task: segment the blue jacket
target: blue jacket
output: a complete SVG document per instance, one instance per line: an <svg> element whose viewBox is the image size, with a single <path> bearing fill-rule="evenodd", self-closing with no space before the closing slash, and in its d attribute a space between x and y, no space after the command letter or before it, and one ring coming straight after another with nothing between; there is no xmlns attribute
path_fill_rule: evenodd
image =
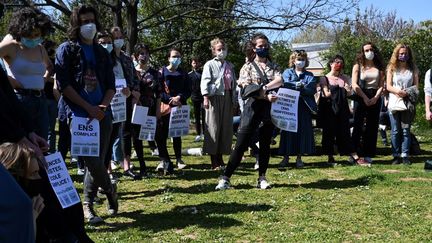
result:
<svg viewBox="0 0 432 243"><path fill-rule="evenodd" d="M299 77L296 72L294 68L289 68L284 71L282 76L284 83L283 87L295 90L300 91L300 98L309 108L313 112L317 112L317 105L314 98L314 94L316 93L316 87L317 81L313 74L308 71L304 71ZM303 83L303 86L297 86L296 83L300 81Z"/></svg>

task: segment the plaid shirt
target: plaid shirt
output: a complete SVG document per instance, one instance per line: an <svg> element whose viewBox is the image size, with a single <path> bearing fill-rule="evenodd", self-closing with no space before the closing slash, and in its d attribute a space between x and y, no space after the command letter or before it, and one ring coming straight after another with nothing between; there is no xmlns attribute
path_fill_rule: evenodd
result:
<svg viewBox="0 0 432 243"><path fill-rule="evenodd" d="M243 87L252 83L257 84L261 84L261 80L260 76L257 72L257 71L251 62L246 62L241 69L238 81L238 85ZM267 61L265 69L263 70L259 64L257 62L257 66L260 67L262 72L266 74L267 77L270 82L274 80L277 77L281 77L281 73L279 67L275 64L269 61Z"/></svg>

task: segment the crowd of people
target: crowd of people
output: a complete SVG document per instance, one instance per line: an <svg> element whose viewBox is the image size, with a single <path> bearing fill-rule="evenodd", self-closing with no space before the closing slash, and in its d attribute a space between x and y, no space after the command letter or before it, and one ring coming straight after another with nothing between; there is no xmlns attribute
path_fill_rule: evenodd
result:
<svg viewBox="0 0 432 243"><path fill-rule="evenodd" d="M0 56L4 62L4 69L0 67L0 165L1 196L0 207L5 210L0 216L0 221L8 223L7 235L0 232L0 242L92 242L85 232L84 223L96 224L104 221L93 208L101 193L107 197L107 213L114 216L118 210L117 180L112 171L119 167L123 168L122 176L138 181L150 175L145 161L143 141L139 139L140 126L131 122L134 105L148 106L148 114L157 118L155 141L147 142L153 154L160 157L156 170L168 175L187 166L182 157L182 137L173 137L172 142L176 164L171 159L167 145L171 108L187 105L187 99L192 98L196 132L195 142L203 142L203 152L208 155L211 169L223 171L215 190L229 189L231 178L249 147L256 158L255 168L258 172L257 189L269 189L271 185L266 177L270 156L270 147L278 130L273 124L270 111L272 103L277 100L276 89L283 88L299 91L298 116L298 132L280 131L279 153L283 156L278 168L284 170L289 166L290 156L296 156L295 167L304 167L302 156L316 154L313 120L322 128L322 154L327 155L327 165L336 165L335 153L348 156L348 164L370 166L376 154L378 134L383 113L389 116L391 131L392 164L410 164L411 127L419 94L419 74L410 46L398 43L386 67L377 46L369 42L360 47L351 76L344 74L344 56L337 55L329 59L327 75L317 78L307 70L309 60L305 50L296 50L286 59L290 67L283 71L271 60L269 39L264 34L255 34L245 45L245 64L240 68L227 61L228 47L224 39L216 38L210 42L212 59L205 62L201 72L201 61L194 56L189 73L181 68L182 51L172 47L167 53L165 66L156 68L151 65L151 48L145 43L137 44L130 55L124 51L125 38L119 26L105 31L100 22L98 12L91 6L82 5L75 8L71 14L67 41L58 45L45 39L54 28L46 14L32 8L23 8L13 13L7 35L0 44ZM49 183L44 155L59 151L65 159L71 149L70 124L74 116L98 121L100 129L99 156L80 156L72 159L78 164L78 173L84 176L83 202L63 209ZM126 80L126 86L117 91L126 97L126 120L121 122L114 121L110 104L116 93L116 80ZM430 105L432 90L430 69L425 78L426 120L432 120ZM131 164L134 149L139 163L139 173ZM238 106L241 112L239 120L235 113ZM223 155L229 155L228 162L224 162ZM59 134L56 140L56 120ZM236 67L241 71L236 76ZM233 146L233 135L237 140Z"/></svg>

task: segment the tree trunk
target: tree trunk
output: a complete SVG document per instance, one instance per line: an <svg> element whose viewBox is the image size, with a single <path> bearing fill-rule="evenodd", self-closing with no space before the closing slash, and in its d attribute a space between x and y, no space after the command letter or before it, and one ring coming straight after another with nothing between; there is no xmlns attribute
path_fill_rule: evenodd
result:
<svg viewBox="0 0 432 243"><path fill-rule="evenodd" d="M126 49L128 53L132 55L133 49L137 42L138 33L137 22L138 4L139 0L135 0L137 1L132 1L132 3L126 7L126 18L128 23L127 26L126 33L129 39L129 41L127 44Z"/></svg>

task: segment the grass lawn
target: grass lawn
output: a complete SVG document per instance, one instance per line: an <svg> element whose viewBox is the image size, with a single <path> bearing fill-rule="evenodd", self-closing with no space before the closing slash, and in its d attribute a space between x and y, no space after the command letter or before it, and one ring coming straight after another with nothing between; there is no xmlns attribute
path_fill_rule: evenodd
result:
<svg viewBox="0 0 432 243"><path fill-rule="evenodd" d="M91 238L97 242L294 242L342 242L365 241L432 242L432 173L423 171L424 161L432 157L432 132L424 131L416 131L423 153L413 158L411 166L389 164L391 151L389 147L384 148L379 140L379 153L371 168L344 165L347 157L335 157L342 165L330 168L323 166L326 156L304 156L305 165L304 169L289 169L281 172L276 168L282 156L272 156L267 177L273 188L269 190L256 189L257 172L253 170L254 158L248 156L232 177L231 181L233 188L225 191L214 191L220 172L210 170L209 156L197 157L185 156L184 161L188 164L187 168L173 176L164 177L154 174L152 178L137 181L121 178L118 188L120 199L119 215L108 218L104 205L95 206L97 211L107 222L99 226L86 226ZM194 134L183 139L183 148L200 147L202 143L193 143ZM145 148L147 165L152 172L158 161L156 157L150 157L149 149ZM76 169L70 171L82 196L82 178L75 176ZM320 142L321 137L317 136L316 142ZM139 166L135 160L134 165Z"/></svg>

